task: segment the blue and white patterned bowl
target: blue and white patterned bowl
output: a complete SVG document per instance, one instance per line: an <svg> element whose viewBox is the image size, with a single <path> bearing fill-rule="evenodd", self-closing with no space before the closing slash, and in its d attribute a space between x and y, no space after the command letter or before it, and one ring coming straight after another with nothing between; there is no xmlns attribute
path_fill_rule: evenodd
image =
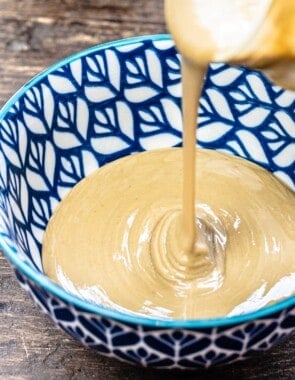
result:
<svg viewBox="0 0 295 380"><path fill-rule="evenodd" d="M274 344L291 334L295 329L295 296L256 312L239 316L205 320L165 321L133 316L91 304L68 293L52 282L43 274L40 255L42 238L48 219L59 202L77 182L96 168L125 155L160 147L177 146L181 144L180 77L180 58L169 36L160 35L127 39L98 46L61 61L36 77L23 87L4 107L0 116L0 187L0 231L1 247L14 269L21 285L59 327L84 344L103 354L146 366L166 368L191 368L231 362L268 349ZM295 184L295 158L294 94L273 86L261 75L242 68L233 68L223 64L211 65L207 78L199 112L199 144L203 147L217 149L247 158L267 168L293 188Z"/></svg>

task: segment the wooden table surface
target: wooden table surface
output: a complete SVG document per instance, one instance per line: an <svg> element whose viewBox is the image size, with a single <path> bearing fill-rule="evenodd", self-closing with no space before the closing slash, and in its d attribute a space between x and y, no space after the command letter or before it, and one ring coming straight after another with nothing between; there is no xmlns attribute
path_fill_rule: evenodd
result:
<svg viewBox="0 0 295 380"><path fill-rule="evenodd" d="M270 352L257 356L251 360L209 370L198 370L190 373L160 371L135 367L111 359L105 358L90 350L84 348L67 336L56 329L49 319L40 312L18 285L10 268L0 251L0 379L122 379L286 379L295 379L295 337L279 345ZM159 33L165 32L162 2L161 0L33 0L0 0L0 107L24 83L34 75L57 60L77 51L102 42L129 36Z"/></svg>

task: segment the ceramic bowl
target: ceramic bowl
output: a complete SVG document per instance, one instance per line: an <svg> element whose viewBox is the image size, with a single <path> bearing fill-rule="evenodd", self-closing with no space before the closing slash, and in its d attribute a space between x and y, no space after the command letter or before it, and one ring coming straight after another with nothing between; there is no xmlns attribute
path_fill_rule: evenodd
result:
<svg viewBox="0 0 295 380"><path fill-rule="evenodd" d="M180 57L168 35L158 35L121 40L94 47L59 62L30 81L5 105L1 113L0 142L0 229L1 247L14 269L19 282L43 311L48 314L55 324L83 344L96 350L102 354L145 366L165 368L184 368L207 367L248 357L253 353L266 350L295 331L295 296L252 313L239 316L200 320L176 320L166 321L130 315L92 304L66 292L47 278L42 272L41 251L42 237L49 218L59 202L78 181L95 169L123 156L151 149L181 145L181 92ZM294 189L295 181L295 163L294 94L274 86L261 75L239 67L216 64L211 66L207 76L199 111L199 143L201 147L215 149L244 157L265 167ZM131 296L133 289L125 289Z"/></svg>

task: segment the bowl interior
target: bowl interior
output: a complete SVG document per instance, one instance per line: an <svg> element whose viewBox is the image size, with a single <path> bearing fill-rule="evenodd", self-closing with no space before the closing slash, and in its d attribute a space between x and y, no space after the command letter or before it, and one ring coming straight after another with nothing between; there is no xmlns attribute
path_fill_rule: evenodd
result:
<svg viewBox="0 0 295 380"><path fill-rule="evenodd" d="M169 36L152 36L124 40L95 47L64 60L39 75L22 88L5 106L0 116L0 187L0 228L1 244L11 260L19 267L26 266L37 272L42 272L41 251L42 237L50 216L59 202L78 181L98 167L123 156L150 149L181 145L181 89L180 58ZM295 143L294 113L295 95L271 84L263 75L240 67L232 67L222 64L215 64L210 66L206 79L199 110L199 122L198 143L202 147L223 151L246 158L259 164L271 171L292 188L295 189L295 165L294 161Z"/></svg>

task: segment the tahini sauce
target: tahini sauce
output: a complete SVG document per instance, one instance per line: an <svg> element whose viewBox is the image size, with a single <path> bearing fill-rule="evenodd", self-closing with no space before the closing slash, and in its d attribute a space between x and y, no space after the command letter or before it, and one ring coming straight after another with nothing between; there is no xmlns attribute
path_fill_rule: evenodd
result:
<svg viewBox="0 0 295 380"><path fill-rule="evenodd" d="M254 310L295 293L295 261L293 252L295 247L295 212L294 193L264 170L243 160L211 151L200 150L197 154L197 171L195 165L195 136L196 112L204 74L209 61L218 57L219 52L230 58L255 30L268 9L270 1L262 1L258 7L249 1L248 9L239 7L239 2L228 1L230 18L237 12L244 25L244 32L232 39L231 44L223 45L229 38L217 34L208 41L208 32L204 16L194 26L197 35L207 36L206 43L196 56L192 45L185 40L193 31L183 28L183 18L192 16L185 8L191 3L207 4L203 1L192 1L178 2L166 0L166 18L171 29L176 28L176 36L183 36L177 43L183 55L182 75L183 81L184 150L172 149L143 153L113 162L79 183L62 203L50 221L45 236L43 246L43 261L45 273L68 290L94 302L121 309L162 318L196 318L238 314ZM217 13L209 22L217 22L219 18ZM195 181L198 185L195 197ZM236 26L232 25L230 36ZM183 176L183 188L180 180ZM175 17L180 17L179 24Z"/></svg>
<svg viewBox="0 0 295 380"><path fill-rule="evenodd" d="M279 299L293 294L295 290L294 230L295 222L295 204L294 193L264 169L245 160L209 150L197 149L197 198L196 213L200 221L206 222L218 248L218 256L211 252L189 257L190 263L181 263L172 254L181 252L182 236L176 229L182 213L182 148L146 152L129 156L106 165L80 182L61 203L49 223L43 245L43 261L45 273L67 290L92 302L160 318L196 318L234 315L257 309Z"/></svg>

